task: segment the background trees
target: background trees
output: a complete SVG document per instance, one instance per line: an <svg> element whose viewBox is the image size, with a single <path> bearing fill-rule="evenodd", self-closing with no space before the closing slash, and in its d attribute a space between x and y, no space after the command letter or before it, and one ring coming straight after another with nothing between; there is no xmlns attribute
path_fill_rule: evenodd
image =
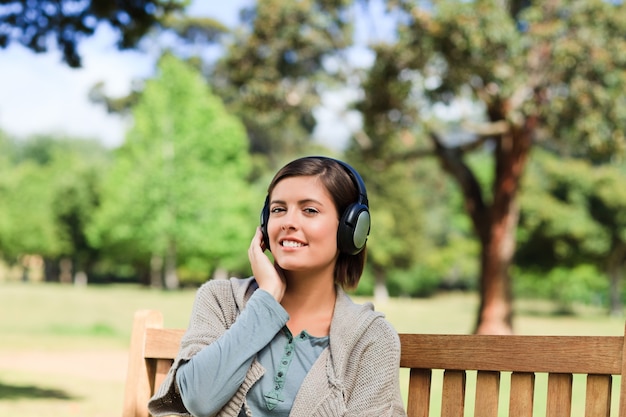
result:
<svg viewBox="0 0 626 417"><path fill-rule="evenodd" d="M247 183L250 168L244 128L236 118L226 113L219 99L212 95L208 87L197 71L169 54L160 60L158 78L148 81L138 104L134 110L134 125L129 132L125 143L117 152L113 168L104 187L101 206L98 211L92 235L99 246L119 247L119 253L126 253L154 270L152 284L160 287L162 267L167 288L178 287L177 267L182 267L192 275L220 268L230 270L242 268L240 254L245 253L256 215L254 194Z"/></svg>
<svg viewBox="0 0 626 417"><path fill-rule="evenodd" d="M135 124L124 145L114 153L115 164L98 199L98 181L84 189L68 187L66 193L77 196L75 205L53 204L48 217L72 218L70 207L87 207L82 202L103 200L89 233L106 258L135 266L143 272L166 264L169 286L175 286L174 269L183 277L202 279L218 270L244 271L246 266L243 247L256 221L269 175L286 160L307 153L323 153L345 158L359 169L368 184L374 219L367 276L361 291L388 288L392 294L423 295L441 286L478 288L482 297L475 331L489 333L511 333L513 288L521 292L528 277L549 277L541 283L571 282L579 276L583 288L599 292L603 287L585 277L604 273L612 277L613 310L619 310L621 271L624 265L623 224L624 201L618 191L625 157L626 95L626 47L621 28L626 27L626 7L623 2L589 1L512 2L443 0L438 2L387 1L386 34L369 43L353 31L377 2L260 0L243 14L242 25L231 32L213 22L178 17L166 23L182 36L197 32L200 45L222 39L223 55L204 63L201 56L184 57L202 69L210 89L168 54L160 62L160 75L129 101L100 97L111 109L132 108ZM337 113L359 115L362 122L347 142L328 150L311 140L317 124L316 113L326 93L340 99ZM6 177L4 190L18 190ZM32 178L26 165L15 171ZM38 250L23 243L18 252ZM567 302L569 295L553 294ZM549 153L532 152L539 147Z"/></svg>
<svg viewBox="0 0 626 417"><path fill-rule="evenodd" d="M75 273L90 273L98 252L86 239L86 229L98 201L98 187L108 160L104 148L98 143L91 141L41 136L17 143L5 139L0 164L0 252L9 264L24 264L24 279L28 279L28 263L31 255L40 255L45 263L45 280L63 280L71 282Z"/></svg>
<svg viewBox="0 0 626 417"><path fill-rule="evenodd" d="M481 305L479 310L476 331L480 333L507 333L512 331L512 295L510 267L515 251L515 234L519 212L517 197L521 179L534 141L575 154L583 153L599 159L623 154L625 121L621 111L615 111L614 105L623 101L618 92L624 88L624 57L611 55L612 48L624 43L616 30L623 22L626 6L599 1L548 2L520 8L518 2L509 2L505 8L499 1L444 1L427 11L414 2L397 2L400 13L396 42L378 45L368 84L387 87L367 89L365 94L375 94L365 107L365 115L373 126L385 125L384 119L394 114L400 128L410 132L425 108L415 108L414 86L432 105L452 103L466 97L484 110L480 125L470 128L463 142L452 141L439 129L429 128L433 149L443 168L458 184L463 194L467 212L482 248L480 279ZM484 147L493 158L491 184L485 190L465 158L467 151ZM597 112L610 113L596 128ZM581 62L583 51L599 59Z"/></svg>
<svg viewBox="0 0 626 417"><path fill-rule="evenodd" d="M626 205L626 194L621 185L626 179L624 166L607 164L597 167L584 160L568 158L558 158L546 152L535 151L524 181L524 189L521 200L522 214L520 219L519 246L515 264L526 272L521 274L527 291L554 291L550 296L558 300L565 311L569 310L575 301L595 301L599 298L608 298L609 310L612 314L621 315L623 310L621 296L625 256L624 247L625 227L623 210Z"/></svg>
<svg viewBox="0 0 626 417"><path fill-rule="evenodd" d="M251 152L269 159L271 170L277 169L285 157L311 152L311 135L316 123L313 112L320 103L320 95L330 86L344 82L344 74L339 70L329 71L329 60L344 61L341 54L351 43L350 21L345 18L352 1L342 0L297 2L278 0L258 1L255 7L247 13L243 30L232 36L225 55L215 63L214 69L209 76L217 94L222 97L229 109L240 117L247 129Z"/></svg>

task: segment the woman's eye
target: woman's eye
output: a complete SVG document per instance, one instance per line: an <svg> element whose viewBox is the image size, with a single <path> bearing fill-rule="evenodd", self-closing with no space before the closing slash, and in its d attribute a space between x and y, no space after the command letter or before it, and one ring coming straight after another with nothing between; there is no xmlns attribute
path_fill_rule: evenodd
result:
<svg viewBox="0 0 626 417"><path fill-rule="evenodd" d="M318 210L314 208L305 208L304 211L308 214L317 214L318 212Z"/></svg>
<svg viewBox="0 0 626 417"><path fill-rule="evenodd" d="M271 213L278 213L284 211L285 211L285 209L281 207L275 207L270 210Z"/></svg>

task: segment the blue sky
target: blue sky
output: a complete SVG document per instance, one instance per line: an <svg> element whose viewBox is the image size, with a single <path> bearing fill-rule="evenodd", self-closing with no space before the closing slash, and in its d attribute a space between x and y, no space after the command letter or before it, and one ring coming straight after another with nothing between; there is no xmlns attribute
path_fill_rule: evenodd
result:
<svg viewBox="0 0 626 417"><path fill-rule="evenodd" d="M94 105L88 101L87 95L90 88L99 81L105 82L105 92L114 95L122 95L128 93L132 79L148 77L152 72L155 65L149 56L137 51L119 51L114 47L115 39L113 32L107 26L101 26L95 36L82 42L80 48L83 61L83 69L72 69L61 63L61 55L53 48L47 53L35 54L15 43L7 49L0 49L0 129L12 135L23 136L39 133L54 133L75 136L97 138L108 146L115 147L122 143L127 122L116 116L108 115L103 106ZM250 4L252 0L229 0L220 2L201 0L195 0L189 8L192 14L211 16L229 25L234 25L238 19L238 10L243 5Z"/></svg>
<svg viewBox="0 0 626 417"><path fill-rule="evenodd" d="M60 52L53 48L47 53L35 54L15 43L7 49L0 49L0 129L10 134L21 137L39 133L50 133L77 137L96 138L108 146L115 147L122 143L129 121L115 115L108 115L103 106L92 104L88 99L88 92L97 82L104 82L106 94L120 96L128 93L132 80L149 77L154 71L154 60L149 55L136 50L120 51L115 47L115 35L108 26L102 25L94 36L83 41L79 46L83 64L82 69L71 69L61 62ZM347 89L339 93L323 96L323 106L316 111L315 116L318 121L318 136L333 147L339 147L338 142L345 140L360 124L360 119L355 112L346 111L344 102L356 93ZM188 13L195 15L210 16L230 26L237 25L239 11L243 6L254 4L255 0L231 0L221 1L193 0ZM380 1L372 0L370 4L370 13L362 15L356 28L356 36L363 43L388 36L389 26ZM371 54L366 53L363 48L355 48L350 57L353 63L368 65L371 61Z"/></svg>

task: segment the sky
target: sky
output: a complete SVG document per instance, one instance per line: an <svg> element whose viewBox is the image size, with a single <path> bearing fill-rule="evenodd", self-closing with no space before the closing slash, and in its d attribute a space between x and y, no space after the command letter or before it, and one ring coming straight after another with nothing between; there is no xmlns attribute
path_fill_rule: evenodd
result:
<svg viewBox="0 0 626 417"><path fill-rule="evenodd" d="M107 25L101 25L95 35L82 41L79 46L83 67L79 69L72 69L62 62L60 53L55 47L44 53L36 54L14 42L8 49L0 49L0 130L13 136L22 137L37 134L50 134L97 139L112 149L122 144L131 120L107 113L104 105L91 103L88 98L89 90L99 82L104 82L104 90L107 95L117 97L126 95L130 90L133 80L149 78L155 70L154 57L137 50L120 51L115 47L116 35ZM353 90L346 89L338 93L322 95L322 106L315 111L317 126L314 137L331 148L340 149L342 145L361 124L360 115L353 111L346 111L346 101L355 98ZM238 12L242 7L253 4L255 0L236 0L218 1L193 0L188 10L191 15L212 17L229 26L235 26L238 22ZM363 18L356 28L356 37L366 43L377 37L385 37L390 27L385 21L382 2L371 1L369 14ZM364 48L355 48L350 55L353 64L366 66L371 63L372 57Z"/></svg>
<svg viewBox="0 0 626 417"><path fill-rule="evenodd" d="M36 54L16 43L5 49L0 49L0 129L9 134L20 137L41 133L55 134L97 139L109 147L115 147L121 144L129 122L116 115L108 115L103 105L92 104L88 98L88 92L98 82L105 82L105 93L114 96L121 96L128 93L133 80L149 77L154 72L154 63L151 57L138 51L119 51L115 46L114 32L105 25L101 25L94 36L86 39L79 46L83 64L82 69L73 69L62 63L60 53L53 47L46 53ZM250 4L252 0L231 0L219 2L200 0L194 0L189 10L192 14L210 16L228 25L235 25L238 20L238 11L242 6Z"/></svg>

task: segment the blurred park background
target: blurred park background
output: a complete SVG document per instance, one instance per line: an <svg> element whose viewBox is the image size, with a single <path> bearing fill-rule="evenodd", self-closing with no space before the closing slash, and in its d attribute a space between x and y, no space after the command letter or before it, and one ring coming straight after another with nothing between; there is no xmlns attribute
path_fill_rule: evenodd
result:
<svg viewBox="0 0 626 417"><path fill-rule="evenodd" d="M185 327L195 288L206 280L249 276L247 251L272 173L294 157L318 153L346 160L361 173L367 186L373 222L366 271L353 296L374 301L400 331L448 333L622 334L626 240L626 3L618 0L485 1L333 0L266 0L233 2L235 20L220 20L222 5L211 2L171 0L124 2L53 0L8 0L0 2L0 46L59 56L62 64L79 72L85 52L80 46L105 30L115 38L111 45L143 55L153 64L148 76L133 78L122 94L111 94L105 82L94 82L85 96L125 127L113 141L50 132L22 135L0 129L0 415L39 415L59 404L57 415L118 415L133 310L143 308L163 309L168 326ZM88 373L95 359L106 372ZM94 392L105 393L98 406L91 403ZM45 116L33 111L24 122ZM63 109L62 94L51 105ZM0 66L6 61L0 48Z"/></svg>

